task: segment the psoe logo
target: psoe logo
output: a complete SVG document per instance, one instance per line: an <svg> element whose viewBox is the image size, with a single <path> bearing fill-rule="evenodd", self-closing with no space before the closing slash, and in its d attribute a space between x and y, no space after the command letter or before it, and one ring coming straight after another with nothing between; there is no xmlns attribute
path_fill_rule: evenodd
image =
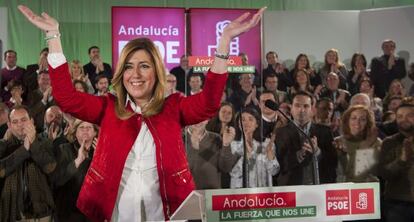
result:
<svg viewBox="0 0 414 222"><path fill-rule="evenodd" d="M346 189L342 190L326 190L326 212L328 216L341 215L367 214L375 213L374 193L373 189Z"/></svg>
<svg viewBox="0 0 414 222"><path fill-rule="evenodd" d="M326 208L327 216L344 215L349 215L350 213L350 207L349 190L345 189L346 190L327 190L326 193Z"/></svg>
<svg viewBox="0 0 414 222"><path fill-rule="evenodd" d="M351 213L354 214L365 214L374 213L374 208L375 210L374 203L374 193L373 189L352 189L351 192Z"/></svg>
<svg viewBox="0 0 414 222"><path fill-rule="evenodd" d="M220 39L225 27L232 22L228 20L224 20L216 23L216 43L213 45L208 45L208 56L213 56L214 54ZM230 43L230 48L229 55L238 55L240 52L239 47L240 49L239 42L239 37L234 37Z"/></svg>

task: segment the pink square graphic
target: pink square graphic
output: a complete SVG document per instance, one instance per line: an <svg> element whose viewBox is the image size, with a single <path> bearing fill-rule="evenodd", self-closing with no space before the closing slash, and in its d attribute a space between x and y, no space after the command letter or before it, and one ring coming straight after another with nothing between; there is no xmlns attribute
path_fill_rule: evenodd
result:
<svg viewBox="0 0 414 222"><path fill-rule="evenodd" d="M328 216L341 215L349 215L350 213L350 205L349 190L327 190L326 193L326 213Z"/></svg>

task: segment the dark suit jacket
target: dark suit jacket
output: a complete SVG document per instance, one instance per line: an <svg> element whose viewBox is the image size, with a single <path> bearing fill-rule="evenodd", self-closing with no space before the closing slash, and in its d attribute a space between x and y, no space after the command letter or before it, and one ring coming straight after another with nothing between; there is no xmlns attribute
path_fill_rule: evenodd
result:
<svg viewBox="0 0 414 222"><path fill-rule="evenodd" d="M108 77L109 83L111 82L112 78L112 69L110 65L106 63L103 63L104 67L104 71L101 72L97 74L96 72L96 68L90 61L88 64L84 65L83 70L84 68L84 72L87 74L90 81L96 92L96 88L95 85L96 81L95 80L98 75L103 74L107 77Z"/></svg>
<svg viewBox="0 0 414 222"><path fill-rule="evenodd" d="M300 164L297 159L296 152L300 150L305 140L294 127L291 123L284 127L278 128L276 132L276 138L275 142L276 146L276 156L279 162L281 168L279 177L278 178L278 185L303 185L303 168L306 166L312 165L312 158L311 154L307 155L303 161ZM319 165L320 183L334 183L336 180L336 174L337 160L336 151L333 146L333 136L329 127L312 123L310 129L310 137L316 136L321 153L319 160Z"/></svg>
<svg viewBox="0 0 414 222"><path fill-rule="evenodd" d="M396 57L395 64L390 71L388 68L388 62L389 56L384 55L380 57L373 58L371 62L371 80L375 87L375 95L383 99L391 83L395 79L401 79L405 77L406 73L405 60L401 58Z"/></svg>

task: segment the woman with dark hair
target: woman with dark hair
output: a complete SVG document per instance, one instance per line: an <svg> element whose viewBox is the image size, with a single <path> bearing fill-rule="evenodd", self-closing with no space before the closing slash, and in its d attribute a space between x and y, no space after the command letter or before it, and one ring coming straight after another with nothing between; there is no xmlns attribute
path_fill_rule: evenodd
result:
<svg viewBox="0 0 414 222"><path fill-rule="evenodd" d="M53 96L63 111L83 120L100 126L100 135L95 155L80 192L76 206L92 221L160 221L169 220L171 216L189 194L196 188L189 170L182 139L182 130L184 126L198 123L215 115L218 109L227 78L227 60L229 56L229 46L233 38L249 30L258 24L265 8L261 9L248 20L249 13L243 14L225 27L218 43L214 61L206 77L203 91L190 97L185 97L178 93L165 97L166 85L166 70L161 56L154 42L147 38L140 38L129 41L121 52L112 83L115 95L97 96L76 92L71 82L68 65L64 56L60 39L59 23L47 14L36 15L27 7L20 5L19 9L33 25L44 31L50 52L48 58L49 68L53 90Z"/></svg>
<svg viewBox="0 0 414 222"><path fill-rule="evenodd" d="M378 160L378 156L382 142L377 136L377 131L373 114L367 106L357 105L349 108L342 116L342 135L336 138L335 139L334 144L336 145L338 157L338 182L369 182L378 181L378 178L375 177L376 173L376 168Z"/></svg>
<svg viewBox="0 0 414 222"><path fill-rule="evenodd" d="M351 70L350 70L347 78L348 86L348 91L353 95L357 93L358 93L358 87L361 80L365 78L369 78L369 74L366 69L367 63L365 56L361 53L354 53L351 60Z"/></svg>
<svg viewBox="0 0 414 222"><path fill-rule="evenodd" d="M235 111L232 104L228 102L222 102L217 115L210 120L207 124L206 126L206 130L219 134L224 141L224 137L228 135L231 137L229 138L234 138L235 130ZM230 177L229 173L223 172L221 174L221 188L230 188Z"/></svg>
<svg viewBox="0 0 414 222"><path fill-rule="evenodd" d="M241 157L237 162L230 173L231 179L231 188L239 188L243 187L242 180L243 182L243 165L244 143L241 130L241 126L243 127L245 138L245 142L247 150L248 164L248 187L259 187L272 186L272 176L276 175L279 171L279 164L275 156L274 135L271 139L267 139L263 142L261 142L260 133L260 118L258 113L255 109L249 108L245 108L237 118L237 123L236 138L231 144L232 153ZM239 122L241 117L241 123Z"/></svg>
<svg viewBox="0 0 414 222"><path fill-rule="evenodd" d="M314 90L315 89L311 86L310 79L308 72L304 69L300 70L299 70L293 75L294 79L294 85L291 87L289 89L287 93L287 97L289 101L292 101L292 99L296 93L301 91L313 94Z"/></svg>
<svg viewBox="0 0 414 222"><path fill-rule="evenodd" d="M321 84L321 80L318 74L317 76L315 70L311 67L309 59L307 55L303 53L300 53L296 58L295 62L294 67L290 72L290 75L289 75L292 79L291 83L292 82L294 82L293 79L294 74L297 73L298 70L306 70L310 78L310 82L312 86L316 87L317 85Z"/></svg>
<svg viewBox="0 0 414 222"><path fill-rule="evenodd" d="M209 121L206 127L206 130L217 133L218 134L223 135L223 131L225 130L229 127L233 127L235 126L234 122L235 116L235 111L232 104L228 102L222 102L218 112L217 115L210 120Z"/></svg>
<svg viewBox="0 0 414 222"><path fill-rule="evenodd" d="M88 87L86 83L84 81L76 79L76 80L73 81L73 83L75 90L81 92L88 93Z"/></svg>
<svg viewBox="0 0 414 222"><path fill-rule="evenodd" d="M55 185L54 194L56 209L56 219L60 222L70 222L74 221L83 222L90 221L76 208L76 202L82 185L92 160L96 144L96 138L98 134L98 127L90 123L80 120L76 120L72 128L68 134L67 139L71 142L63 144L55 148L57 149L56 156L58 164L53 176L53 181Z"/></svg>
<svg viewBox="0 0 414 222"><path fill-rule="evenodd" d="M393 97L394 98L397 97L401 97L401 98L405 97L407 93L406 92L405 88L400 79L395 79L391 81L388 91L383 99L383 108L386 112L388 110L388 106L391 102Z"/></svg>

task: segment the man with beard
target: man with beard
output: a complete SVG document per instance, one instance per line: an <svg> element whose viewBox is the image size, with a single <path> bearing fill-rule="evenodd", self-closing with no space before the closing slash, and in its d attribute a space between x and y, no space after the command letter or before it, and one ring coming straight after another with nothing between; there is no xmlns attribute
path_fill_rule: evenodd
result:
<svg viewBox="0 0 414 222"><path fill-rule="evenodd" d="M384 195L385 203L385 215L386 221L410 222L414 221L414 147L414 97L408 97L403 100L401 106L397 109L396 116L396 120L399 131L397 134L388 137L383 141L379 161L379 174L385 181L385 191Z"/></svg>
<svg viewBox="0 0 414 222"><path fill-rule="evenodd" d="M336 152L332 144L333 140L333 136L330 127L318 124L311 123L313 115L313 96L305 92L299 92L294 95L292 105L291 112L294 124L301 128L311 139L315 149L314 151L308 141L291 123L276 130L276 155L281 167L280 174L278 178L278 185L309 185L314 183L313 176L312 156L315 152L318 157L320 180L321 183L332 183L336 181L336 173L337 159Z"/></svg>
<svg viewBox="0 0 414 222"><path fill-rule="evenodd" d="M39 135L43 138L53 140L53 144L55 148L61 144L69 142L66 140L64 133L63 114L61 110L58 106L52 106L46 110L44 117L44 127L43 132Z"/></svg>
<svg viewBox="0 0 414 222"><path fill-rule="evenodd" d="M94 95L101 96L106 96L109 91L109 81L108 77L102 74L101 74L96 77L96 81L95 87L97 91L98 92Z"/></svg>

